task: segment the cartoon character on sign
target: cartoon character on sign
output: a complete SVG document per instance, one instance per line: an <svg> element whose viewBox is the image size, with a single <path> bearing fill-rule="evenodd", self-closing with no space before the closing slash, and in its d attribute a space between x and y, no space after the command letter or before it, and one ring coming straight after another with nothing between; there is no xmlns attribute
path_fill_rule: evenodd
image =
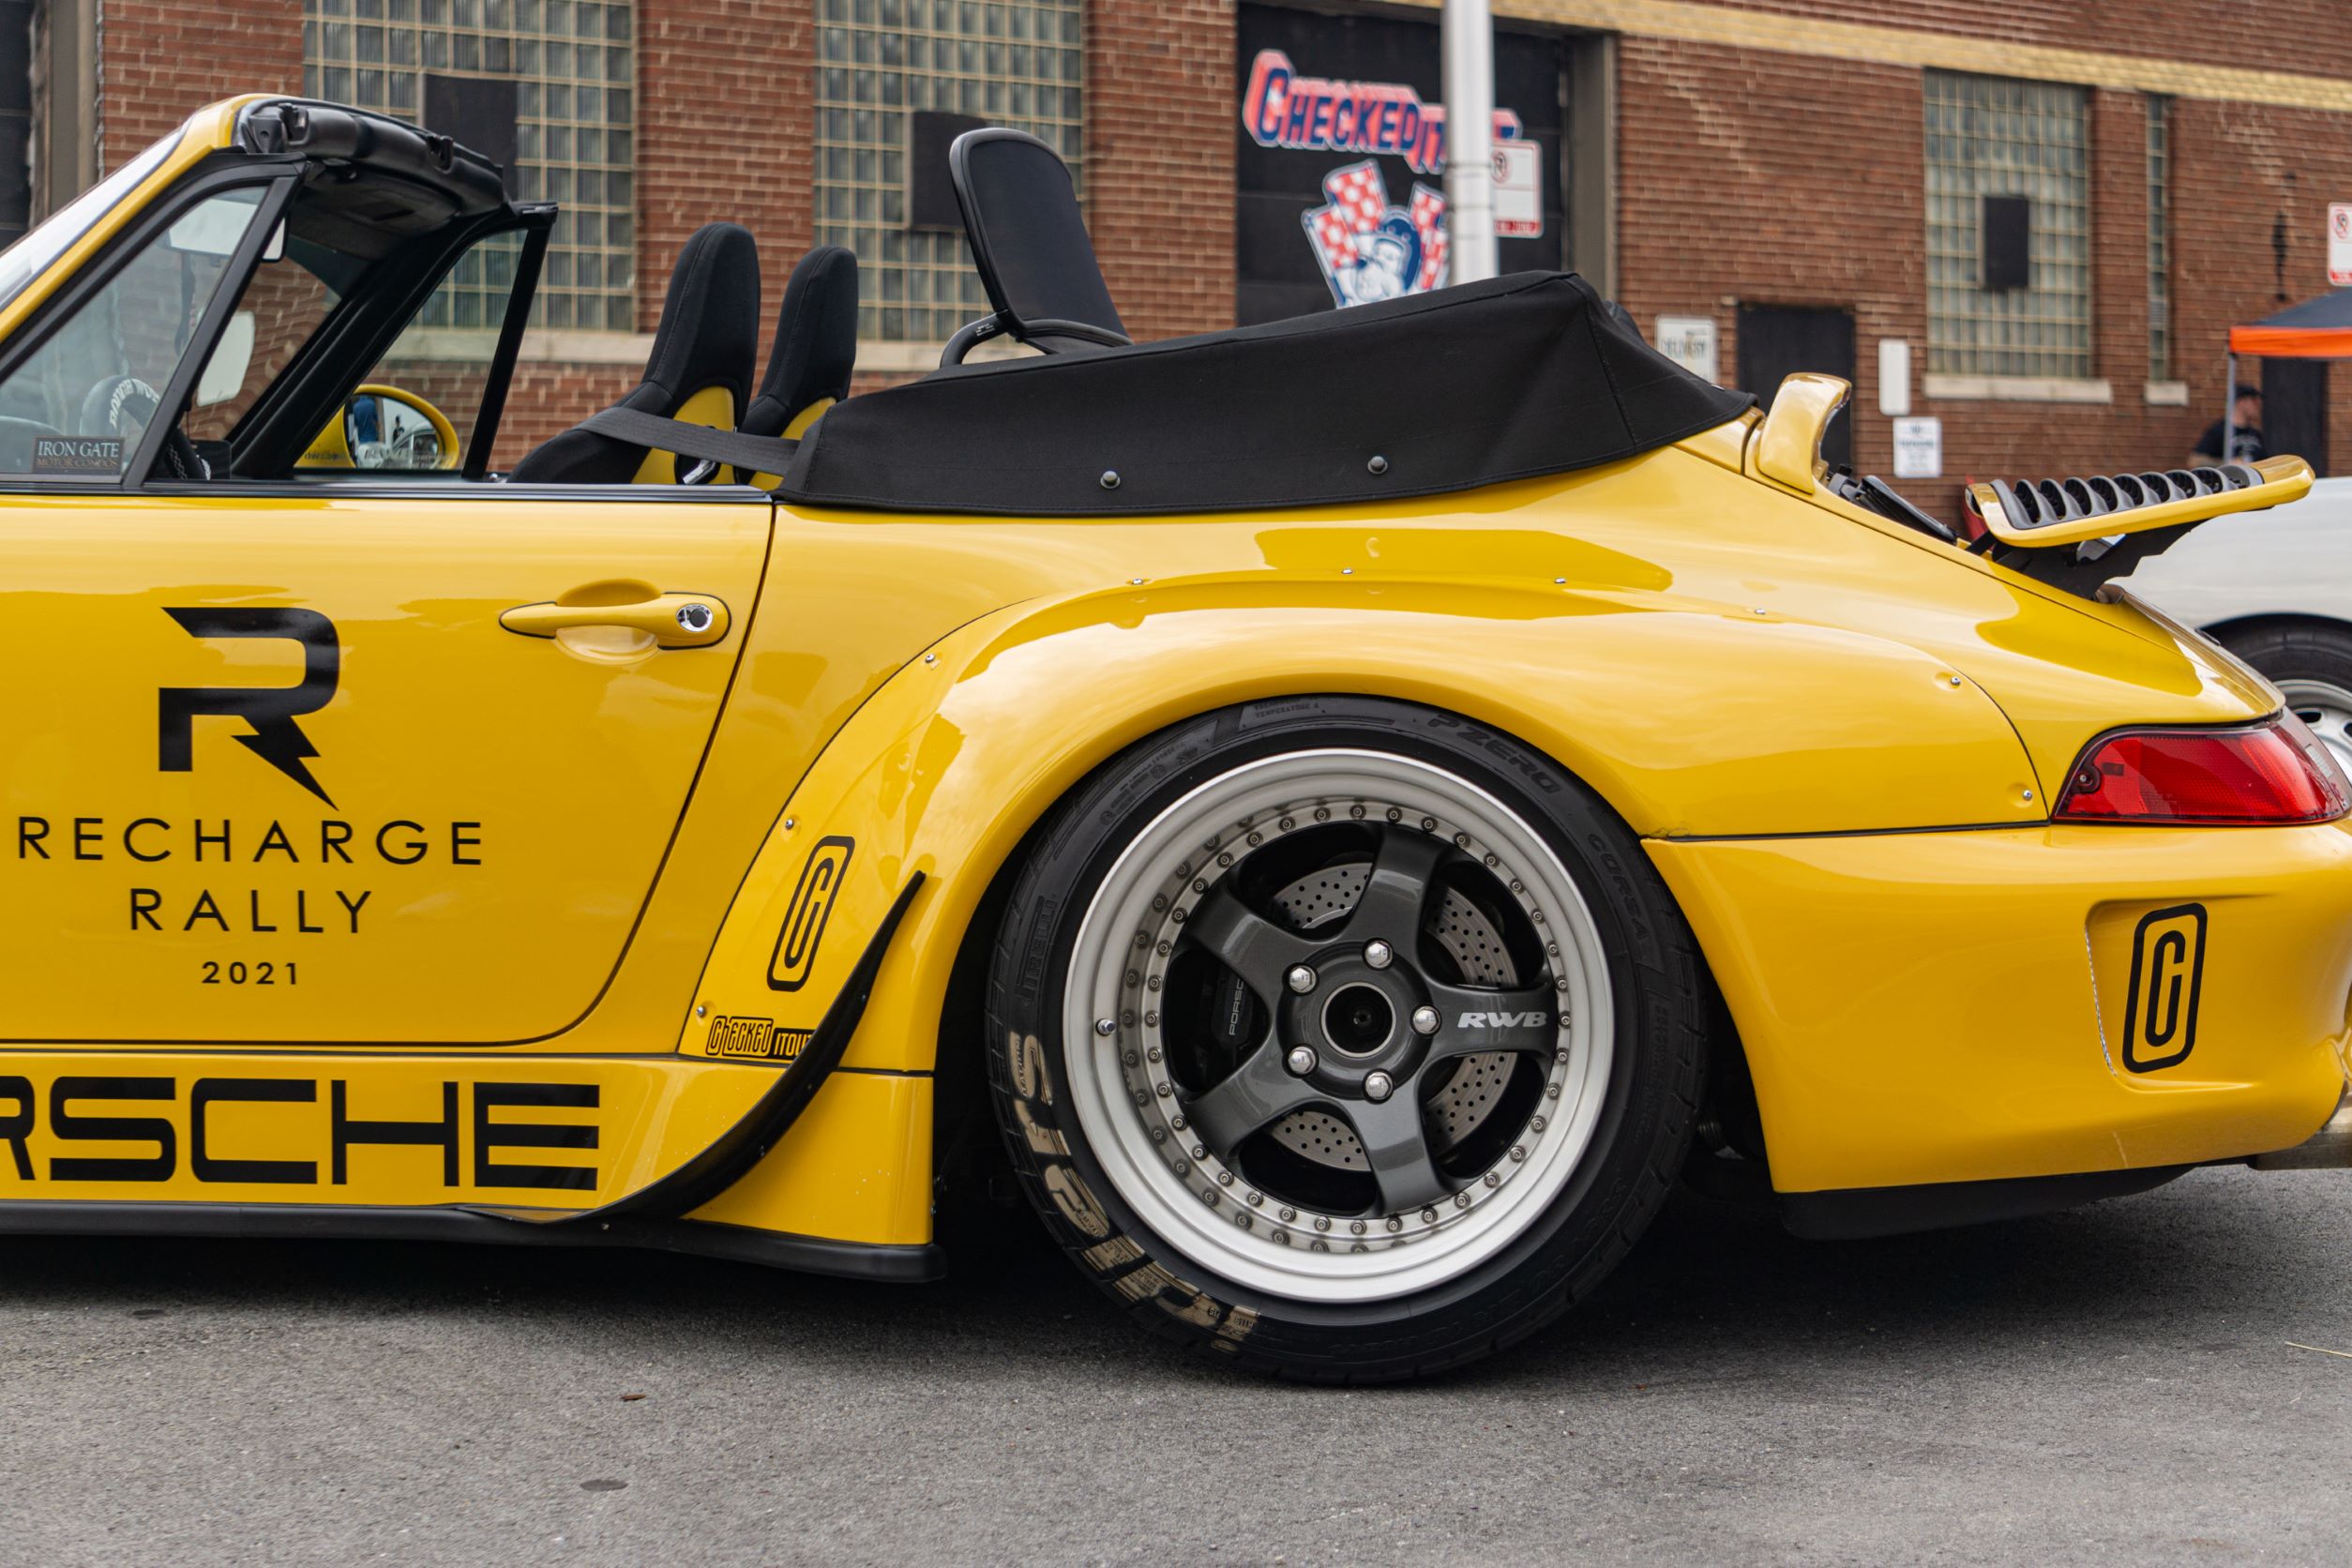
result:
<svg viewBox="0 0 2352 1568"><path fill-rule="evenodd" d="M1304 224L1337 305L1347 307L1431 290L1444 285L1447 267L1446 204L1441 192L1415 181L1409 208L1391 205L1384 180L1375 161L1367 159L1331 172L1322 182L1327 204L1303 214Z"/></svg>

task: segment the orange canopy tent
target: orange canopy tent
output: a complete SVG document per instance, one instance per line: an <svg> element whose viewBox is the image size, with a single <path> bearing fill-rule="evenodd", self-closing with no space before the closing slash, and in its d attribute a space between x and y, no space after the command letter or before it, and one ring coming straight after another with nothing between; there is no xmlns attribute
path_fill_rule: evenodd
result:
<svg viewBox="0 0 2352 1568"><path fill-rule="evenodd" d="M2332 359L2352 357L2352 289L2339 289L2291 307L2248 325L2234 326L2229 330L2223 454L2225 458L2236 442L2235 390L2238 382L2237 356L2242 354L2272 358Z"/></svg>
<svg viewBox="0 0 2352 1568"><path fill-rule="evenodd" d="M2231 354L2245 354L2271 357L2321 358L2352 357L2352 290L2339 290L2306 301L2248 325L2233 326L2228 336Z"/></svg>

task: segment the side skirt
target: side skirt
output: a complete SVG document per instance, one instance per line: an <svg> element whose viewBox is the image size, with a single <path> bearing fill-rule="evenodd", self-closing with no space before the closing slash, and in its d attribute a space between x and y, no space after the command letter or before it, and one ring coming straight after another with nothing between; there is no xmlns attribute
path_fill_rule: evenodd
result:
<svg viewBox="0 0 2352 1568"><path fill-rule="evenodd" d="M0 1203L0 1234L416 1241L495 1244L652 1249L712 1257L811 1274L897 1283L927 1283L945 1275L944 1251L933 1244L882 1245L777 1233L711 1222L617 1218L596 1227L518 1225L493 1214L460 1208L381 1208L341 1205L242 1205L181 1202L139 1203L27 1201Z"/></svg>
<svg viewBox="0 0 2352 1568"><path fill-rule="evenodd" d="M1793 1235L1813 1240L1851 1240L1901 1234L2038 1215L2105 1199L2142 1193L2167 1184L2191 1168L2188 1165L2088 1173L1877 1188L1835 1190L1779 1195L1784 1225Z"/></svg>

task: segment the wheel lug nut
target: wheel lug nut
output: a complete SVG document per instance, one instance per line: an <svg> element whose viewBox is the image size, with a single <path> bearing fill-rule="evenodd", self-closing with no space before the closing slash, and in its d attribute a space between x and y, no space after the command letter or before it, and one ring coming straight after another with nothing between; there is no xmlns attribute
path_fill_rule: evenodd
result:
<svg viewBox="0 0 2352 1568"><path fill-rule="evenodd" d="M1425 1005L1416 1009L1411 1016L1411 1027L1418 1033L1425 1035L1437 1033L1440 1020L1440 1015L1433 1006Z"/></svg>
<svg viewBox="0 0 2352 1568"><path fill-rule="evenodd" d="M1318 978L1314 970L1304 965L1298 965L1290 969L1286 975L1286 982L1291 991L1303 994L1310 991L1315 988Z"/></svg>
<svg viewBox="0 0 2352 1568"><path fill-rule="evenodd" d="M1390 1075L1381 1071L1374 1071L1366 1076L1363 1083L1364 1092L1368 1098L1376 1102L1385 1101L1394 1092L1394 1082Z"/></svg>
<svg viewBox="0 0 2352 1568"><path fill-rule="evenodd" d="M1314 1072L1318 1064L1318 1056L1310 1047L1299 1046L1291 1048L1287 1055L1286 1063L1289 1071L1297 1076L1304 1077Z"/></svg>
<svg viewBox="0 0 2352 1568"><path fill-rule="evenodd" d="M1098 1035L1108 1037L1116 1032L1116 1022L1108 1017L1095 1020L1094 1031Z"/></svg>
<svg viewBox="0 0 2352 1568"><path fill-rule="evenodd" d="M1383 941L1376 940L1367 943L1364 951L1364 961L1373 969L1386 969L1394 960L1394 952L1390 944Z"/></svg>

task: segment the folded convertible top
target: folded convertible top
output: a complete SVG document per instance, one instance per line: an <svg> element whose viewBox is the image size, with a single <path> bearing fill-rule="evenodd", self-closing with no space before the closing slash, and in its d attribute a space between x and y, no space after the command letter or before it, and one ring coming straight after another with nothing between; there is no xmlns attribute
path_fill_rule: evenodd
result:
<svg viewBox="0 0 2352 1568"><path fill-rule="evenodd" d="M1526 273L1344 310L1126 348L962 366L836 405L799 445L777 494L800 505L1036 516L1176 513L1354 503L1462 490L1620 460L1734 418L1754 400L1698 379L1657 353L1578 276Z"/></svg>

